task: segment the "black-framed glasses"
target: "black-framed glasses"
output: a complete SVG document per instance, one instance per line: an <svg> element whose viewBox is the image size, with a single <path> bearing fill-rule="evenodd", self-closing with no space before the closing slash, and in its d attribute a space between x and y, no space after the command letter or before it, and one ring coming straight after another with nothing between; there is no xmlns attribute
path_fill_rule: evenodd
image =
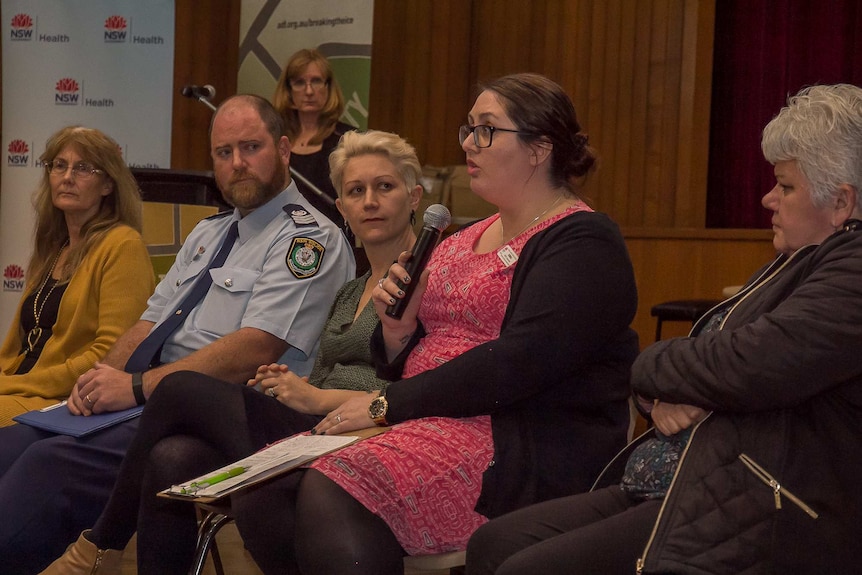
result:
<svg viewBox="0 0 862 575"><path fill-rule="evenodd" d="M519 130L500 128L488 125L479 125L473 126L465 124L459 127L459 143L461 146L472 132L474 143L477 148L487 148L491 146L493 139L494 132L506 132L524 135L533 135L528 132L524 132Z"/></svg>
<svg viewBox="0 0 862 575"><path fill-rule="evenodd" d="M290 79L289 84L292 89L296 91L301 91L305 90L307 86L311 86L314 91L318 91L324 88L328 83L328 81L318 77L314 77L306 81L306 80L299 78Z"/></svg>
<svg viewBox="0 0 862 575"><path fill-rule="evenodd" d="M97 168L91 163L80 161L71 166L71 173L74 178L83 180L91 178L94 174L105 174L104 170ZM64 176L69 169L70 164L64 160L52 160L54 161L45 162L44 165L49 174L59 176Z"/></svg>

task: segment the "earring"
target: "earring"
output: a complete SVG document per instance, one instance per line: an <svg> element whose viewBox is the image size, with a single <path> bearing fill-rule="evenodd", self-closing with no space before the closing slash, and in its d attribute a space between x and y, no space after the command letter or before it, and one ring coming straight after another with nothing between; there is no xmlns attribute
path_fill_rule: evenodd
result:
<svg viewBox="0 0 862 575"><path fill-rule="evenodd" d="M410 219L410 223L415 226L416 222L416 219L415 210L411 210Z"/></svg>
<svg viewBox="0 0 862 575"><path fill-rule="evenodd" d="M347 220L344 220L343 229L343 231L347 239L352 242L354 240L355 236L355 235L352 231Z"/></svg>

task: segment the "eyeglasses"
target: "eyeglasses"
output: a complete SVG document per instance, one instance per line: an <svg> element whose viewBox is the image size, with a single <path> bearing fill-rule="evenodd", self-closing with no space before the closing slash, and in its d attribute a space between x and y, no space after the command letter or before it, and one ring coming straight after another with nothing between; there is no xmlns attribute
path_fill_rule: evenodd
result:
<svg viewBox="0 0 862 575"><path fill-rule="evenodd" d="M328 84L328 81L318 77L314 77L307 81L299 78L289 80L289 84L292 89L296 91L301 91L305 90L307 86L311 86L314 91L318 91Z"/></svg>
<svg viewBox="0 0 862 575"><path fill-rule="evenodd" d="M71 173L74 178L83 180L91 178L94 174L105 174L104 170L98 169L92 164L81 161L71 166ZM54 160L44 164L46 169L50 174L58 176L64 176L71 165L64 160Z"/></svg>
<svg viewBox="0 0 862 575"><path fill-rule="evenodd" d="M480 125L472 126L467 124L460 126L459 133L459 144L463 145L464 142L471 133L473 134L473 141L477 148L487 148L491 146L494 132L504 132L515 133L523 135L533 135L530 133L512 129L507 129L486 125Z"/></svg>

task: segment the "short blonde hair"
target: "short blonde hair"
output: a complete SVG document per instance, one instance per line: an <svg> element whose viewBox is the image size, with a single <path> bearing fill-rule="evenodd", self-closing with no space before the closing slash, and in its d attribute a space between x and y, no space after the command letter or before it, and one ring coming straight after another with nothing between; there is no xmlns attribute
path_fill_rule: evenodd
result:
<svg viewBox="0 0 862 575"><path fill-rule="evenodd" d="M385 156L393 164L406 185L408 191L414 189L422 174L422 169L414 147L395 133L373 130L369 130L365 132L353 131L345 133L329 158L330 174L330 179L339 197L341 197L343 172L348 161L355 157L368 154L379 154Z"/></svg>

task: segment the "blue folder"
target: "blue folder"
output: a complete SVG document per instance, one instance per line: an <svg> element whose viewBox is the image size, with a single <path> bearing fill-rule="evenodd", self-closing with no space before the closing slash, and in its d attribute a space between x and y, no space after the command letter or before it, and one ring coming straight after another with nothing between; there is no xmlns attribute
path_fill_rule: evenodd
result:
<svg viewBox="0 0 862 575"><path fill-rule="evenodd" d="M81 437L129 420L139 416L144 406L137 406L125 410L85 416L78 416L71 414L65 404L52 406L43 410L35 410L13 417L17 422L55 433L77 437Z"/></svg>

